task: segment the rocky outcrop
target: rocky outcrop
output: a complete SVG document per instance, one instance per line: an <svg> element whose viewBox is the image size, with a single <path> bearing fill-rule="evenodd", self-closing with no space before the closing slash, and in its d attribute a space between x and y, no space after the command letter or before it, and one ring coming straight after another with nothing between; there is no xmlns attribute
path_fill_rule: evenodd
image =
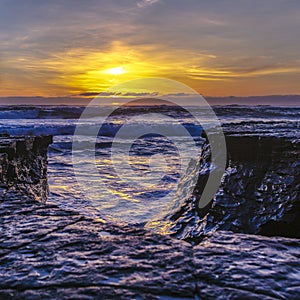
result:
<svg viewBox="0 0 300 300"><path fill-rule="evenodd" d="M6 194L10 195L13 191L17 193L19 192L23 197L26 196L42 202L46 201L48 195L47 172L47 152L48 146L52 141L52 136L39 136L35 137L31 136L23 137L18 137L0 136L0 199L4 199Z"/></svg>
<svg viewBox="0 0 300 300"><path fill-rule="evenodd" d="M228 166L219 191L216 197L214 206L210 213L211 218L208 223L217 223L220 229L246 233L260 233L268 222L272 221L277 222L285 222L291 226L285 230L277 232L274 226L272 235L282 235L288 237L296 237L300 238L300 227L295 227L296 231L291 229L294 223L299 221L299 211L298 207L300 203L300 141L294 141L282 138L227 136L228 158Z"/></svg>
<svg viewBox="0 0 300 300"><path fill-rule="evenodd" d="M210 232L218 230L227 230L240 233L263 234L269 236L280 236L300 238L300 141L287 138L250 136L226 134L228 162L220 187L215 197L211 202L211 206L201 211L197 209L199 200L208 175L211 169L209 145L205 144L202 151L202 159L200 163L200 176L192 198L184 199L179 210L168 215L165 221L172 236L194 243L200 242ZM188 173L187 180L192 177Z"/></svg>
<svg viewBox="0 0 300 300"><path fill-rule="evenodd" d="M297 299L300 291L299 265L300 241L286 238L272 238L226 232L216 232L197 246L175 239L138 228L107 223L102 220L86 217L75 211L61 209L56 206L12 197L10 200L1 204L0 216L3 220L0 238L0 299L155 299Z"/></svg>

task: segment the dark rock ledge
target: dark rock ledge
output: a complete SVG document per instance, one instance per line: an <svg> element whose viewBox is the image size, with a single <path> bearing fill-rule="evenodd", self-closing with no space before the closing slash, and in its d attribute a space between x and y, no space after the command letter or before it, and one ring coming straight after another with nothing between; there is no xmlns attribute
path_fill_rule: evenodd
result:
<svg viewBox="0 0 300 300"><path fill-rule="evenodd" d="M38 201L45 203L48 195L47 170L47 152L49 144L52 143L52 136L22 137L10 137L2 134L0 137L0 199L7 193L13 190L21 191L23 195L26 195Z"/></svg>
<svg viewBox="0 0 300 300"><path fill-rule="evenodd" d="M206 239L198 246L136 228L106 223L102 220L82 216L77 211L64 210L54 205L41 203L33 200L35 193L29 193L26 197L23 190L10 186L0 201L0 299L185 299L299 299L300 291L300 241L296 239L280 238L273 238L219 231Z"/></svg>
<svg viewBox="0 0 300 300"><path fill-rule="evenodd" d="M219 189L211 203L207 208L199 212L198 203L204 185L211 170L211 155L209 145L205 143L202 150L202 157L200 163L200 174L193 197L185 198L179 210L170 212L166 217L168 230L173 236L193 243L201 241L209 232L218 230L249 234L255 234L269 236L280 236L290 238L300 238L300 140L281 137L251 136L240 135L227 133L226 138L228 162ZM189 173L183 186L188 185L191 177ZM180 194L185 195L184 189Z"/></svg>

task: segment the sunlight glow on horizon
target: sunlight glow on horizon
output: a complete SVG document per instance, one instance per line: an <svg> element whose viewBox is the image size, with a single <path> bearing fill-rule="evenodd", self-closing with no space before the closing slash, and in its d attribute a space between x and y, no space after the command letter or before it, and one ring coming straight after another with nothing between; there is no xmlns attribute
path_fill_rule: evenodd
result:
<svg viewBox="0 0 300 300"><path fill-rule="evenodd" d="M138 46L134 48L119 41L114 41L109 49L102 51L90 49L75 48L59 53L54 53L48 57L41 60L33 56L31 58L19 60L15 62L11 61L10 64L31 73L30 77L26 76L22 81L18 78L27 73L19 73L9 82L5 82L6 90L0 91L0 96L20 96L15 92L18 85L22 96L60 96L79 95L91 92L104 92L111 87L129 80L152 77L159 77L172 79L180 81L190 86L202 94L215 96L247 94L253 96L253 88L247 83L256 79L255 90L254 94L258 94L265 89L267 76L274 76L278 74L299 73L298 67L289 68L277 66L260 69L251 68L243 70L226 68L215 65L216 57L186 50L176 49L169 52L161 52L151 46ZM238 79L240 86L234 84ZM235 90L231 89L231 86L235 86ZM141 91L131 91L140 93ZM189 57L188 61L185 56ZM281 85L273 85L276 87Z"/></svg>
<svg viewBox="0 0 300 300"><path fill-rule="evenodd" d="M103 72L105 73L117 76L117 75L121 75L127 72L123 67L124 66L118 66L120 67L111 68Z"/></svg>
<svg viewBox="0 0 300 300"><path fill-rule="evenodd" d="M20 96L37 97L85 97L85 94L104 93L112 86L134 79L154 77L167 78L184 83L203 95L210 96L237 96L299 94L300 66L299 54L300 46L298 35L300 22L297 13L300 7L300 2L292 1L288 4L284 5L272 0L255 0L246 5L234 0L226 1L191 1L188 6L183 2L170 0L108 1L96 0L92 6L84 1L30 1L17 1L4 1L1 7L0 30L0 97Z"/></svg>

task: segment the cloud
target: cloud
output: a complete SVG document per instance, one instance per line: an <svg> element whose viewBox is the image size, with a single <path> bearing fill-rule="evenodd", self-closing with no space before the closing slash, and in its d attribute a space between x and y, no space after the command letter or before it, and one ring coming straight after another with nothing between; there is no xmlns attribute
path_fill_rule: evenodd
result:
<svg viewBox="0 0 300 300"><path fill-rule="evenodd" d="M122 97L155 97L159 96L168 97L188 97L195 96L195 94L184 93L182 92L176 93L162 94L158 92L109 92L85 92L74 96L87 97L111 97L115 96Z"/></svg>
<svg viewBox="0 0 300 300"><path fill-rule="evenodd" d="M73 0L58 1L14 0L1 2L0 21L0 64L1 88L0 95L13 95L17 94L53 96L60 95L78 95L82 93L94 93L85 96L92 97L114 85L127 80L149 77L164 77L181 81L204 94L219 95L259 93L299 93L300 67L299 55L300 47L299 15L300 1L293 0L289 1L259 0L241 2L236 0L187 1L173 0L168 1L152 0L118 0L114 1L94 0L85 1ZM119 76L111 76L102 71L123 65L127 72Z"/></svg>
<svg viewBox="0 0 300 300"><path fill-rule="evenodd" d="M94 97L100 94L98 93L100 92L87 92L83 93L80 93L79 96L88 97Z"/></svg>
<svg viewBox="0 0 300 300"><path fill-rule="evenodd" d="M179 92L181 93L173 93L164 95L164 96L169 97L186 97L195 96L195 94L191 94L185 93Z"/></svg>
<svg viewBox="0 0 300 300"><path fill-rule="evenodd" d="M97 97L95 96L104 97L120 96L123 97L154 97L159 95L159 93L157 92L150 92L152 93L146 92L128 92L124 93L120 92L84 92L86 93L82 93L78 94L78 96L87 97Z"/></svg>
<svg viewBox="0 0 300 300"><path fill-rule="evenodd" d="M149 6L160 1L161 0L141 0L143 1L138 1L137 4L138 7L142 8L148 6Z"/></svg>
<svg viewBox="0 0 300 300"><path fill-rule="evenodd" d="M150 93L144 92L140 93L128 92L129 93L122 94L122 96L129 97L133 96L134 97L142 97L146 96L147 97L154 96L158 96L159 94L158 92L154 92Z"/></svg>

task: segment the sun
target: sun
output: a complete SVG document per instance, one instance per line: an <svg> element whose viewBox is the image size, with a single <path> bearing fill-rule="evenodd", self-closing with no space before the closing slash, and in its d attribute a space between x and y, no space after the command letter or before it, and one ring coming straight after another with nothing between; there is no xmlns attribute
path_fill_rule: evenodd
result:
<svg viewBox="0 0 300 300"><path fill-rule="evenodd" d="M120 75L126 73L126 72L122 66L118 66L120 67L111 68L107 70L106 69L106 73L113 75Z"/></svg>

